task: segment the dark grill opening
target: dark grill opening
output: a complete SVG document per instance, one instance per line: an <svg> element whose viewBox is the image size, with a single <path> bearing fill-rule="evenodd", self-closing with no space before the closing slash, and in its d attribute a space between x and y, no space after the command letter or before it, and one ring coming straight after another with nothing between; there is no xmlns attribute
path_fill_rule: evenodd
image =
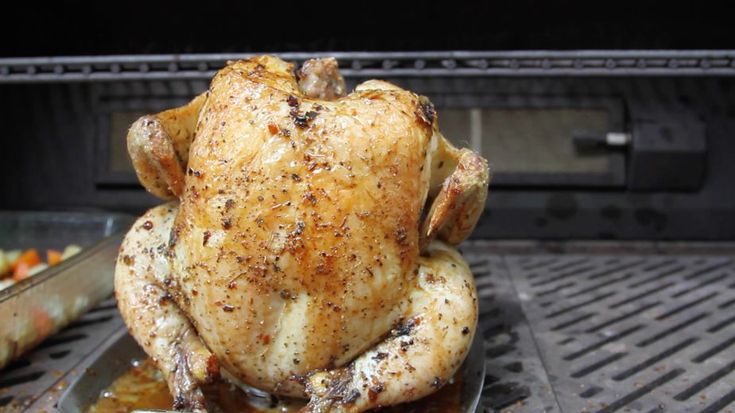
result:
<svg viewBox="0 0 735 413"><path fill-rule="evenodd" d="M13 396L5 396L0 398L0 407L3 407L7 405L13 400Z"/></svg>
<svg viewBox="0 0 735 413"><path fill-rule="evenodd" d="M40 377L45 373L42 371L38 371L36 372L30 373L22 375L0 379L0 388L4 387L8 387L29 382L32 382L36 380Z"/></svg>

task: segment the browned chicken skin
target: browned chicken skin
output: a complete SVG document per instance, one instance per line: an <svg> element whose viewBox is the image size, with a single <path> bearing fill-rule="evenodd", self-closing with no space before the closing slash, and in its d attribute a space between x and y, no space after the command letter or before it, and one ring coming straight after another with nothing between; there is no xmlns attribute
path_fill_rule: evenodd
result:
<svg viewBox="0 0 735 413"><path fill-rule="evenodd" d="M199 384L215 379L220 367L238 381L276 394L311 398L308 411L358 411L414 400L435 391L452 376L464 358L475 331L477 311L474 283L469 269L453 247L469 235L483 209L489 176L486 161L474 152L453 148L439 132L435 110L428 100L386 82L369 80L344 97L344 83L333 59L309 61L301 68L297 82L291 65L271 56L230 63L215 76L208 91L182 107L139 119L128 133L128 147L139 178L147 189L161 198L179 200L153 209L141 217L125 239L117 264L115 286L121 312L133 335L162 370L180 409L204 410ZM427 219L421 222L422 210L429 200Z"/></svg>

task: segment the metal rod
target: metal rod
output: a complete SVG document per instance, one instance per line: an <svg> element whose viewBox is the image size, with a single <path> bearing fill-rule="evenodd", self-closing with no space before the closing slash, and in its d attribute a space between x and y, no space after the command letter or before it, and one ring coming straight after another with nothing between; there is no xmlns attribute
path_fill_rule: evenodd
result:
<svg viewBox="0 0 735 413"><path fill-rule="evenodd" d="M425 77L562 76L735 76L735 50L654 50L604 51L600 50L552 51L534 51L444 51L422 52L345 52L277 53L283 59L299 62L319 56L333 56L339 60L346 77ZM0 83L65 82L99 82L139 80L208 79L228 61L253 57L255 53L221 53L211 54L122 55L116 56L72 56L17 58L0 58Z"/></svg>

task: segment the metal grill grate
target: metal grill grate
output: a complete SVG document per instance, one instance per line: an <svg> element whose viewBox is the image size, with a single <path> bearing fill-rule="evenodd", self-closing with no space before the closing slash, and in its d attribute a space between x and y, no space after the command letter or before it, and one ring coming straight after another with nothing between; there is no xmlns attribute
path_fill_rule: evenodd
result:
<svg viewBox="0 0 735 413"><path fill-rule="evenodd" d="M735 267L732 256L652 256L588 254L580 255L510 255L489 257L487 248L469 246L464 251L476 274L482 314L478 332L486 338L488 371L491 376L483 396L483 404L487 412L501 411L524 412L550 411L610 413L615 412L714 412L735 410L735 297Z"/></svg>
<svg viewBox="0 0 735 413"><path fill-rule="evenodd" d="M485 340L487 373L481 403L486 413L566 412L610 413L615 412L698 412L707 413L735 411L735 308L735 257L725 254L704 256L612 254L507 255L490 244L466 244L463 252L476 276L481 311L478 332ZM52 411L61 390L80 374L75 367L97 347L123 326L112 301L108 301L48 341L25 359L15 363L0 374L0 411Z"/></svg>

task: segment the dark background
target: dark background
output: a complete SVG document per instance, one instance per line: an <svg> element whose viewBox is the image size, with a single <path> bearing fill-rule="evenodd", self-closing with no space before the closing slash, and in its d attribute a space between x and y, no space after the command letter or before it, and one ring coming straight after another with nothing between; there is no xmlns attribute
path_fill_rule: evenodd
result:
<svg viewBox="0 0 735 413"><path fill-rule="evenodd" d="M0 56L16 56L269 51L426 50L601 49L710 49L734 47L733 11L720 2L694 1L568 1L497 0L472 2L450 1L419 1L401 2L349 1L334 3L311 1L289 2L279 1L199 2L115 1L5 2L0 13Z"/></svg>

